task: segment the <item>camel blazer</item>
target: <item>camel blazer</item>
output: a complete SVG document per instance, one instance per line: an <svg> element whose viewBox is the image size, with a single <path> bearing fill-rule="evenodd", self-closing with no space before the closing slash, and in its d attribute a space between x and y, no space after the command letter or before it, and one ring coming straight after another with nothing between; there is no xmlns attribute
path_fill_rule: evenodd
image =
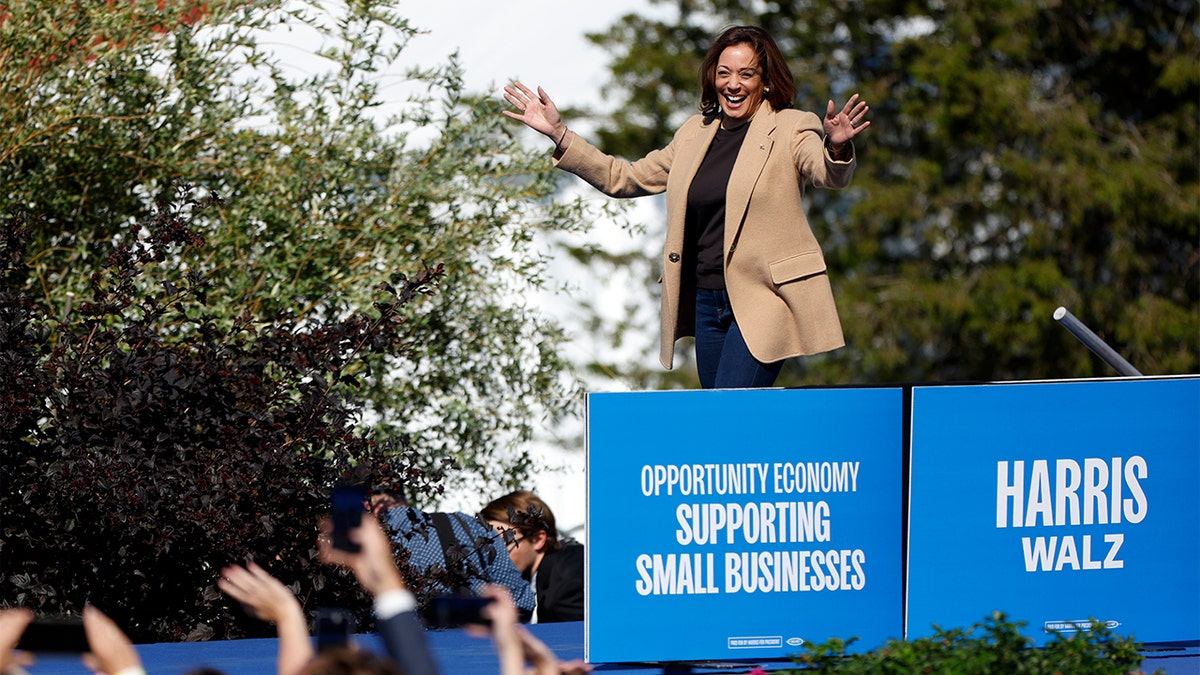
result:
<svg viewBox="0 0 1200 675"><path fill-rule="evenodd" d="M733 312L752 356L764 363L832 350L845 344L821 249L806 218L802 199L806 181L817 187L842 188L850 183L856 161L835 162L825 149L822 120L815 114L791 109L776 111L765 101L753 118L729 179L724 239L725 281ZM689 187L719 126L720 117L695 115L682 125L669 145L633 162L607 155L576 135L555 162L556 167L574 173L608 196L627 198L666 192L667 234L662 260L661 363L668 369L673 366L674 344L680 338L694 335L694 270L682 270L686 205Z"/></svg>

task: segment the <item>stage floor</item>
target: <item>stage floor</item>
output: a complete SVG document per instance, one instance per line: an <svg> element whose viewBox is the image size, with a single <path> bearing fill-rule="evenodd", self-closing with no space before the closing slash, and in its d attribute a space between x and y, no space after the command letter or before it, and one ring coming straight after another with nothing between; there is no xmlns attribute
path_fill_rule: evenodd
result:
<svg viewBox="0 0 1200 675"><path fill-rule="evenodd" d="M138 650L150 675L185 675L200 667L216 668L227 675L269 675L275 672L276 639L248 639L242 640L189 643L138 645ZM498 663L489 640L471 637L461 630L427 632L432 647L444 675L495 675L498 671ZM662 673L745 673L757 665L768 671L791 667L788 661L760 662L711 662L696 664L596 664L596 672L626 675L648 675ZM584 650L583 622L531 625L531 630L564 660L582 659ZM1200 648L1191 647L1183 649L1147 650L1142 670L1148 674L1161 669L1167 675L1200 675ZM30 669L30 675L88 675L89 671L81 665L77 656L43 657ZM355 638L364 648L382 651L382 645L374 635L362 635Z"/></svg>

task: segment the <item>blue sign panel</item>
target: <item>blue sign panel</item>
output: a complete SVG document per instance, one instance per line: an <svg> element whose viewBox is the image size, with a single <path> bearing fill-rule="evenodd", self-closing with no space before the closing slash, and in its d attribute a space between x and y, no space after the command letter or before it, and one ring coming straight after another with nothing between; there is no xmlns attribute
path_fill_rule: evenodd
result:
<svg viewBox="0 0 1200 675"><path fill-rule="evenodd" d="M594 663L782 658L802 652L804 642L859 636L858 648L868 649L902 633L901 530L902 391L898 389L638 392L588 395L588 490L586 656Z"/></svg>
<svg viewBox="0 0 1200 675"><path fill-rule="evenodd" d="M1043 645L1053 631L1078 631L1095 619L1142 642L1196 641L1200 634L1200 378L915 388L913 398L907 636L931 635L934 623L945 628L967 627L998 611L1026 624L1027 634Z"/></svg>

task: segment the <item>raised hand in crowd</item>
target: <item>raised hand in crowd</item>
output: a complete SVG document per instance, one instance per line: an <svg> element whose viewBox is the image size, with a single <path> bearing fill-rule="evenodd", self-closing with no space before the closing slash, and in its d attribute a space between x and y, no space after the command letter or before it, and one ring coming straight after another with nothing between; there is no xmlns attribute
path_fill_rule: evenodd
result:
<svg viewBox="0 0 1200 675"><path fill-rule="evenodd" d="M423 628L416 616L416 599L406 586L402 576L395 564L392 543L373 514L365 513L360 525L348 533L349 540L361 547L357 553L332 547L332 521L327 518L322 520L318 548L322 562L346 567L354 573L363 589L373 596L379 634L389 654L405 675L436 675L438 670L424 634Z"/></svg>
<svg viewBox="0 0 1200 675"><path fill-rule="evenodd" d="M568 661L558 661L558 672L562 675L585 675L593 671L593 666L579 659L575 659Z"/></svg>
<svg viewBox="0 0 1200 675"><path fill-rule="evenodd" d="M89 605L83 610L83 626L89 650L82 658L84 665L97 675L146 675L141 660L130 639L113 621L97 608ZM33 664L33 655L15 650L22 635L34 618L33 613L27 609L20 608L0 611L0 673L22 673L23 667Z"/></svg>
<svg viewBox="0 0 1200 675"><path fill-rule="evenodd" d="M498 655L501 675L584 675L592 671L592 667L579 660L561 662L549 647L530 632L527 627L519 623L517 610L508 591L504 586L492 584L485 588L483 595L493 599L482 611L483 616L490 621L490 626L468 625L467 630L478 637L490 635Z"/></svg>
<svg viewBox="0 0 1200 675"><path fill-rule="evenodd" d="M20 672L16 669L32 664L32 654L17 651L16 648L25 629L32 621L34 616L31 610L21 608L0 610L0 673L8 673L11 669L15 672Z"/></svg>
<svg viewBox="0 0 1200 675"><path fill-rule="evenodd" d="M224 568L218 584L221 591L241 604L247 613L261 620L273 623L277 626L278 640L277 670L279 675L294 675L301 672L312 658L314 653L309 637L307 623L300 603L288 587L251 561L245 568L235 565Z"/></svg>
<svg viewBox="0 0 1200 675"><path fill-rule="evenodd" d="M524 651L518 631L520 625L516 608L506 588L490 583L484 590L482 595L493 600L481 612L482 616L490 622L489 626L471 624L465 627L468 633L478 637L491 637L498 657L500 675L516 675L525 673L525 662Z"/></svg>
<svg viewBox="0 0 1200 675"><path fill-rule="evenodd" d="M321 521L321 535L318 539L318 551L322 562L345 567L351 570L364 590L376 598L389 591L408 590L394 561L392 544L375 516L367 514L363 516L361 525L349 533L350 540L361 547L357 554L333 548L331 539L332 523L328 518Z"/></svg>
<svg viewBox="0 0 1200 675"><path fill-rule="evenodd" d="M145 671L140 658L132 643L116 623L95 607L88 605L83 610L83 624L88 643L89 652L83 655L84 665L94 672L106 675L144 675Z"/></svg>

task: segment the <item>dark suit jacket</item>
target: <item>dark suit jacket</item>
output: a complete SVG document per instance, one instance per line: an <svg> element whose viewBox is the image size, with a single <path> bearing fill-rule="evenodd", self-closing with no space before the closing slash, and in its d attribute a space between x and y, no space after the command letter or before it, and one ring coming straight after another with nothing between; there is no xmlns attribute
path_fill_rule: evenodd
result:
<svg viewBox="0 0 1200 675"><path fill-rule="evenodd" d="M573 621L582 621L584 617L584 545L574 543L565 545L560 550L546 553L539 564L536 576L537 617L538 623L547 623Z"/></svg>
<svg viewBox="0 0 1200 675"><path fill-rule="evenodd" d="M423 628L414 611L407 611L377 622L377 631L390 657L405 675L437 675L438 671L435 661L429 648Z"/></svg>

